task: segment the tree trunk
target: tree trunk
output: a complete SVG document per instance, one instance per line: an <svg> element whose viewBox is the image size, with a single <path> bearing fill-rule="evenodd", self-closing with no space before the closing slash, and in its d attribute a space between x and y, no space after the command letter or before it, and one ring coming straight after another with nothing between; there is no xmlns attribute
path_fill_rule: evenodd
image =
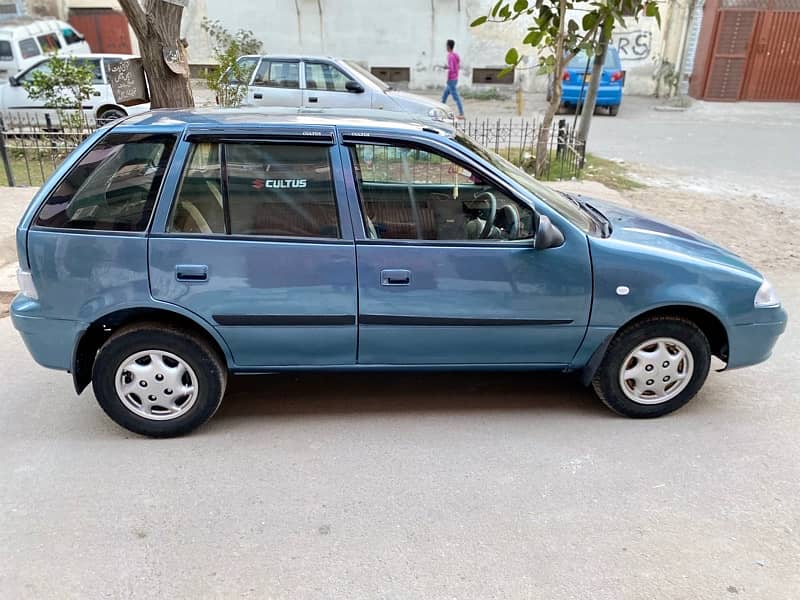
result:
<svg viewBox="0 0 800 600"><path fill-rule="evenodd" d="M607 50L609 41L605 34L605 30L601 29L599 35L598 50L595 54L593 62L591 79L584 103L581 110L581 117L577 134L578 138L585 143L587 141L592 117L594 113L600 81L602 77Z"/></svg>
<svg viewBox="0 0 800 600"><path fill-rule="evenodd" d="M152 108L182 108L195 106L189 79L185 49L180 39L180 26L183 8L161 0L146 0L143 9L138 0L118 0L137 37L150 92ZM185 74L178 74L172 71L165 61L164 51L177 50L181 61L185 69Z"/></svg>

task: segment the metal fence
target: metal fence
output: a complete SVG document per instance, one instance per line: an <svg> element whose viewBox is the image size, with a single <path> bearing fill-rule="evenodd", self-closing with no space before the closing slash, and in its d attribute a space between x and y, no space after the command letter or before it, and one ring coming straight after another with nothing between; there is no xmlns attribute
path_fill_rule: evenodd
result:
<svg viewBox="0 0 800 600"><path fill-rule="evenodd" d="M467 120L457 125L459 129L482 145L532 173L535 165L540 124L535 119L509 118L499 119ZM570 128L566 119L559 119L550 129L546 137L546 159L543 172L538 176L544 180L566 180L580 177L584 165L585 155L585 142L579 139Z"/></svg>
<svg viewBox="0 0 800 600"><path fill-rule="evenodd" d="M0 160L4 166L0 175L0 185L17 186L39 186L52 174L68 154L97 129L98 125L93 119L88 119L81 111L58 115L54 112L41 112L37 113L7 114L0 115Z"/></svg>
<svg viewBox="0 0 800 600"><path fill-rule="evenodd" d="M0 115L0 157L3 167L0 177L0 185L19 186L39 186L50 176L69 153L97 129L98 124L81 113L57 116L54 112L16 115ZM470 120L458 123L457 127L483 146L492 150L530 172L534 172L539 124L535 119L508 118L498 119ZM585 158L585 144L576 137L564 118L553 124L547 136L545 169L540 178L546 180L560 180L580 177Z"/></svg>

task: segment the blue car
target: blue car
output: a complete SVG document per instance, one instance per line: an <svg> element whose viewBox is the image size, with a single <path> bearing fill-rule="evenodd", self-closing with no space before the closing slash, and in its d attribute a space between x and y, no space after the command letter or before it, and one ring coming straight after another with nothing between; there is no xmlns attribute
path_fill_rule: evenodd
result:
<svg viewBox="0 0 800 600"><path fill-rule="evenodd" d="M690 400L704 384L713 355L734 369L767 360L787 318L770 283L734 254L690 232L598 200L557 193L447 125L398 117L190 110L176 112L156 111L104 126L67 159L34 198L17 229L20 293L12 303L12 319L34 359L43 366L71 372L77 394L91 383L101 408L122 427L150 437L186 434L209 419L219 407L230 375L287 371L545 370L577 373L613 411L631 417L655 417L674 411Z"/></svg>
<svg viewBox="0 0 800 600"><path fill-rule="evenodd" d="M596 106L608 109L611 116L617 116L622 100L624 77L618 52L613 46L608 46L606 57L597 96ZM562 77L562 105L574 107L585 100L592 74L592 67L591 60L586 52L582 52L573 58L565 67Z"/></svg>

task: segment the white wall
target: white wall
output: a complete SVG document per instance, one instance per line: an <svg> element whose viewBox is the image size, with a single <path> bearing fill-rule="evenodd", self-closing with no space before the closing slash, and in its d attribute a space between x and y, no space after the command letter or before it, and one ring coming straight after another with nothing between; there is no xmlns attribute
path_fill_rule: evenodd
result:
<svg viewBox="0 0 800 600"><path fill-rule="evenodd" d="M505 52L514 45L527 54L528 68L517 71L516 80L524 90L545 90L546 78L535 73L536 58L531 49L519 47L526 32L525 20L499 25L489 24L473 29L468 24L489 9L494 2L487 0L264 0L243 5L240 0L192 0L184 14L184 31L189 43L189 60L194 64L211 64L209 40L199 26L204 15L220 21L230 32L239 29L252 30L264 43L265 53L322 54L354 59L371 66L411 68L410 88L420 88L442 85L446 74L436 66L446 63L445 41L449 38L456 39L456 50L462 58L461 85L471 85L472 68L503 68ZM614 45L618 47L626 72L626 93L653 94L655 87L653 72L662 55L662 32L653 18L642 18L636 23L631 18L627 28L614 34ZM662 22L668 21L669 13L666 2L662 6Z"/></svg>

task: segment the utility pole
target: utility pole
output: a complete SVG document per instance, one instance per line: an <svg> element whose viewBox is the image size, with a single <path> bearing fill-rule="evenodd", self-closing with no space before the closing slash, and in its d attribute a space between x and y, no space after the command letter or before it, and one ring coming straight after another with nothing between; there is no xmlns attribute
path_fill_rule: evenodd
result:
<svg viewBox="0 0 800 600"><path fill-rule="evenodd" d="M599 34L597 52L594 56L591 78L585 100L582 105L581 112L581 117L577 133L577 137L585 142L587 140L593 113L595 108L598 90L603 71L609 40L604 31L601 27Z"/></svg>

